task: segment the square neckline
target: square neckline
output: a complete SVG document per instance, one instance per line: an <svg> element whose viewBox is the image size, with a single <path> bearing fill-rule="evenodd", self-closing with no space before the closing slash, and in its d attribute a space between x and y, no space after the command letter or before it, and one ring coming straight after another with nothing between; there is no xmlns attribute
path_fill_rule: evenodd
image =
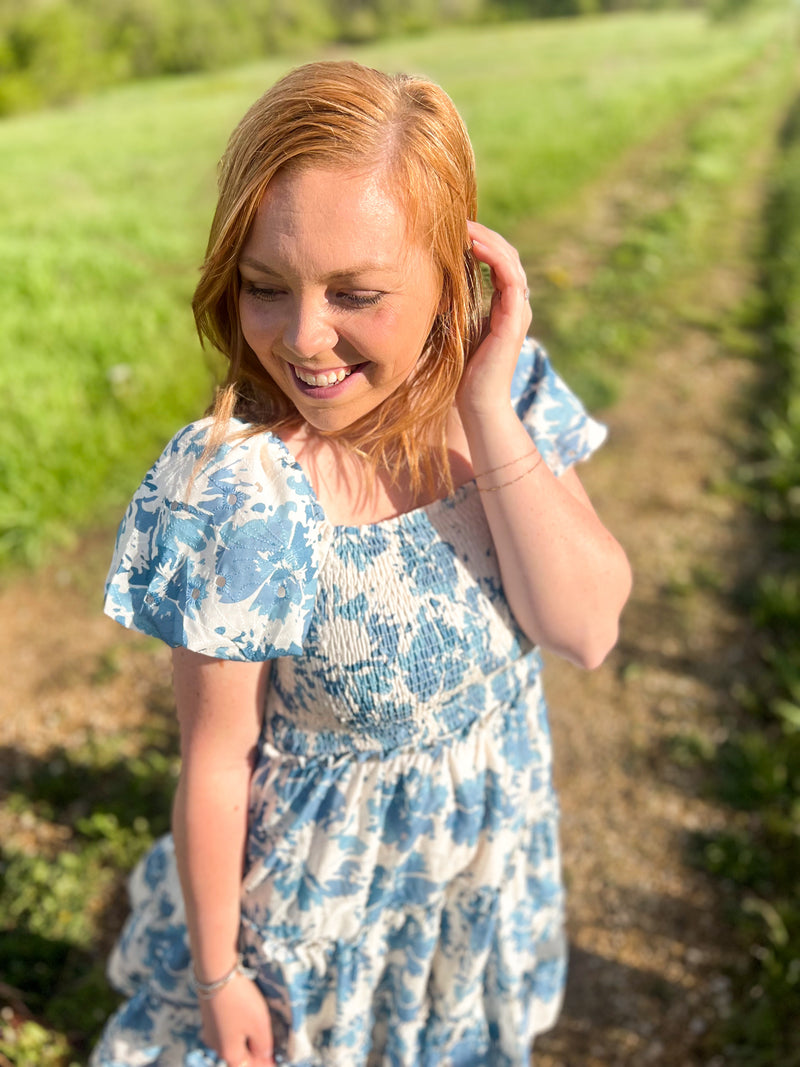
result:
<svg viewBox="0 0 800 1067"><path fill-rule="evenodd" d="M416 507L371 523L353 524L338 524L329 520L307 473L294 455L285 441L271 430L265 430L260 434L267 442L276 444L289 466L301 476L309 495L320 512L323 522L327 523L334 533L358 534L373 529L402 524L441 506L452 506L460 499L466 496L476 488L476 481L474 477L456 487L452 493ZM262 472L266 475L259 448L258 462Z"/></svg>

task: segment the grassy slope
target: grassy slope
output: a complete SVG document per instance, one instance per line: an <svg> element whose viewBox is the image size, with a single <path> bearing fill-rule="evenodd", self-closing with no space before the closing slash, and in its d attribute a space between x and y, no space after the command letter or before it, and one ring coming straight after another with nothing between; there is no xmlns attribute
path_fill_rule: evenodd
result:
<svg viewBox="0 0 800 1067"><path fill-rule="evenodd" d="M6 342L18 338L0 372L6 392L16 390L15 419L1 429L0 463L13 461L17 441L44 441L34 474L16 473L22 502L40 485L49 493L41 506L52 507L66 484L76 504L97 497L116 506L147 458L180 419L196 410L207 384L185 309L213 193L213 160L232 121L278 68L261 66L218 77L125 89L62 115L43 115L9 124L0 133L17 147L9 169L16 174L15 215L0 253L13 258L11 275L21 310L0 332ZM581 293L569 292L564 324L553 318L560 337L571 339L582 309L602 306L643 274L637 250L652 261L655 241L664 271L646 271L636 299L661 298L682 259L676 232L718 245L736 157L785 96L775 57L742 80L776 23L769 19L722 30L707 30L696 16L674 15L501 29L489 35L454 34L360 53L376 64L426 70L446 83L468 116L484 164L506 106L490 94L506 77L518 90L505 89L518 111L503 140L508 160L537 136L524 123L539 121L521 88L541 79L537 100L560 88L573 117L552 129L551 153L568 125L575 142L560 164L564 185L536 185L535 174L553 180L553 168L535 164L506 209L488 177L483 187L485 219L519 234L563 210L601 176L623 142L629 149L657 134L659 127L692 113L658 177L675 197L632 212L623 231L623 259L598 269ZM7 925L9 900L17 910L10 918L38 955L42 991L36 998L32 969L22 965L12 978L53 1030L23 1029L29 1050L14 1047L16 1067L58 1067L76 1057L61 1029L80 1047L96 1024L88 1005L103 1007L101 962L91 921L116 871L128 865L159 827L158 819L128 827L130 812L164 811L170 768L144 762L141 773L143 794L120 782L118 817L100 804L93 816L70 827L72 849L50 859L6 849L0 928ZM638 98L613 105L615 79L600 80L615 64L629 66L628 91ZM594 124L606 122L606 135L596 153L584 150ZM41 789L62 810L65 775ZM652 120L637 127L630 118L645 100ZM619 321L640 305L623 302L611 309ZM43 945L66 954L50 963L40 953ZM11 204L9 177L0 175L0 194ZM129 380L107 373L119 365L132 367ZM18 510L37 525L41 516L21 503ZM636 41L644 55L641 64L629 60ZM156 367L162 384L158 395L151 389ZM85 774L75 776L76 795L84 790ZM16 801L29 811L30 799L17 792ZM70 520L87 515L85 510L63 513ZM685 212L686 201L705 207ZM65 407L70 396L78 413Z"/></svg>
<svg viewBox="0 0 800 1067"><path fill-rule="evenodd" d="M9 401L0 432L0 560L34 558L52 539L115 511L173 428L202 411L210 390L209 370L199 353L187 308L213 204L214 165L230 128L248 104L287 64L271 62L224 74L126 87L61 113L51 112L5 122L0 129L0 201L6 221L0 240L0 387ZM481 177L483 220L510 233L524 220L542 219L571 200L617 158L744 70L774 34L782 16L768 14L743 26L710 26L695 12L500 26L387 44L356 53L360 59L386 68L422 71L443 82L465 114L475 141Z"/></svg>

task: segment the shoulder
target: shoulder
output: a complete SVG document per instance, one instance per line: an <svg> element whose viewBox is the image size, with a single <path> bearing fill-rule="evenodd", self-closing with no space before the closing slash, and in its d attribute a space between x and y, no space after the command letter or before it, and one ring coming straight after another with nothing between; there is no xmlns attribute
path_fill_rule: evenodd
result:
<svg viewBox="0 0 800 1067"><path fill-rule="evenodd" d="M121 524L106 589L106 612L124 625L158 636L172 646L181 645L224 658L263 658L298 650L314 595L317 571L325 546L327 530L322 511L303 472L279 440L270 434L249 434L247 425L232 421L221 443L209 451L212 420L206 419L183 428L172 438L137 490Z"/></svg>
<svg viewBox="0 0 800 1067"><path fill-rule="evenodd" d="M223 522L237 513L268 514L274 502L292 500L310 522L321 520L323 516L308 479L278 437L268 432L253 433L249 425L234 419L229 421L222 440L209 450L214 420L207 418L192 423L178 431L168 443L143 480L137 495L149 494L154 504L179 504L196 508L216 523Z"/></svg>
<svg viewBox="0 0 800 1067"><path fill-rule="evenodd" d="M603 443L607 433L606 428L588 414L582 402L560 375L556 372L544 347L533 338L528 337L523 344L513 378L511 392L512 405L548 464L555 473L559 474L578 461L585 459Z"/></svg>

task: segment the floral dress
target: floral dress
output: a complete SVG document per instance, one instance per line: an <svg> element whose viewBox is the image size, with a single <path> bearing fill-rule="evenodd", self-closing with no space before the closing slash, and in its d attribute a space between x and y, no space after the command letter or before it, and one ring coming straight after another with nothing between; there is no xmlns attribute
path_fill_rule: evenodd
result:
<svg viewBox="0 0 800 1067"><path fill-rule="evenodd" d="M537 651L519 629L504 597L496 556L474 481L425 507L368 526L335 526L328 522L305 474L281 440L269 433L227 442L198 470L211 422L203 419L179 432L144 479L122 522L107 587L106 613L124 625L211 656L248 661L274 660L251 787L246 861L241 894L240 949L269 1005L279 1059L296 1067L513 1067L527 1065L533 1036L552 1024L559 1009L564 977L563 908L549 734ZM108 966L112 982L128 998L109 1022L92 1058L92 1067L211 1067L222 1062L202 1043L184 912L171 837L158 841L131 877L132 912ZM588 455L604 436L532 341L525 342L514 379L513 404L555 474Z"/></svg>

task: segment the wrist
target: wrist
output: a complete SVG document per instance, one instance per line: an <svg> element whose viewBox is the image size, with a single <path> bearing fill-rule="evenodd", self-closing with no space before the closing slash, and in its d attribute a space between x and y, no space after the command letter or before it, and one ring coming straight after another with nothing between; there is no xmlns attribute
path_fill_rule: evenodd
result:
<svg viewBox="0 0 800 1067"><path fill-rule="evenodd" d="M475 479L478 490L483 493L491 493L516 483L528 475L533 473L544 462L544 457L531 442L531 447L515 457L488 469L476 472Z"/></svg>
<svg viewBox="0 0 800 1067"><path fill-rule="evenodd" d="M457 400L458 415L465 433L469 439L476 439L491 438L498 434L502 436L507 436L510 419L516 421L516 412L507 396L503 401L493 402L489 400L484 400L480 402L464 402Z"/></svg>
<svg viewBox="0 0 800 1067"><path fill-rule="evenodd" d="M192 984L196 994L200 1000L210 1000L238 977L243 977L249 980L254 980L257 972L252 968L247 967L244 963L241 955L237 955L236 960L229 969L217 977L209 981L203 981L198 977L197 972L193 970Z"/></svg>

